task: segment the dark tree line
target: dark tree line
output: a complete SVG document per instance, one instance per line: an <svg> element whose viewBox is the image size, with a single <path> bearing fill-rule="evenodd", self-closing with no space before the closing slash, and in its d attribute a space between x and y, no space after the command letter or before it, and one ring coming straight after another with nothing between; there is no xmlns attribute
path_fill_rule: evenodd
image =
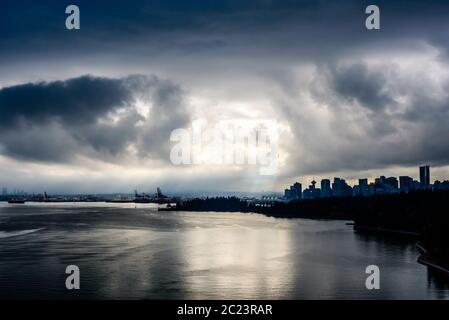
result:
<svg viewBox="0 0 449 320"><path fill-rule="evenodd" d="M176 210L183 211L213 211L236 212L248 212L248 206L247 202L236 197L211 197L213 198L199 199L198 198L183 202L178 202L176 206Z"/></svg>

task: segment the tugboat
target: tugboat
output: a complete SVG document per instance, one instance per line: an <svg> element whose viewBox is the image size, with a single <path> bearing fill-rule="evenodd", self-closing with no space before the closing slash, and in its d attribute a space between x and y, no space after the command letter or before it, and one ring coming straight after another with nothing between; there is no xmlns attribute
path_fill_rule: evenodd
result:
<svg viewBox="0 0 449 320"><path fill-rule="evenodd" d="M25 199L13 198L9 200L8 203L11 204L25 204L26 200L25 202Z"/></svg>

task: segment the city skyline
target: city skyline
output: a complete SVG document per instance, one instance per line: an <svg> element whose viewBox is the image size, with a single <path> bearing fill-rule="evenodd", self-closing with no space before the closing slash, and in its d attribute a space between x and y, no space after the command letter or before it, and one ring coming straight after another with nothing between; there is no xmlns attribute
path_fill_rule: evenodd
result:
<svg viewBox="0 0 449 320"><path fill-rule="evenodd" d="M334 177L333 182L326 178L321 180L321 188L316 188L317 182L313 179L308 187L302 190L302 183L296 182L288 188L285 189L283 198L288 201L293 200L298 200L315 199L333 197L358 196L369 196L390 194L405 193L420 190L430 190L434 191L445 190L449 190L449 180L434 180L434 183L431 183L430 165L424 165L419 167L419 181L409 176L405 176L391 177L381 176L371 181L367 178L359 178L358 183L351 186L343 179L338 177Z"/></svg>
<svg viewBox="0 0 449 320"><path fill-rule="evenodd" d="M366 178L359 178L355 183L350 183L341 177L334 177L333 181L329 178L324 178L320 180L320 189L315 186L319 183L313 178L308 188L303 188L303 184L298 181L307 181L299 178L296 182L282 192L275 190L253 192L234 190L236 191L213 191L199 190L201 191L173 192L177 195L183 194L191 196L210 193L218 195L222 194L243 194L246 192L249 194L258 194L261 196L266 196L268 192L274 194L283 192L284 198L299 199L330 197L335 196L333 192L336 184L340 190L338 196L345 195L345 192L340 189L348 186L351 193L346 195L363 195L363 191L357 188L368 187L383 184L390 185L394 189L384 193L406 192L423 189L442 190L449 189L449 179L434 179L432 183L429 165L424 165L419 167L418 179L416 180L411 176L395 176L387 177L383 175L378 177ZM2 196L21 195L42 195L48 191L36 190L26 190L18 188L9 189L7 186L2 186ZM101 194L105 195L112 194L130 194L137 193L137 188L132 191L103 192L101 189L96 192L80 192L74 193L54 192L54 194L61 195L78 195ZM149 192L147 187L144 192Z"/></svg>

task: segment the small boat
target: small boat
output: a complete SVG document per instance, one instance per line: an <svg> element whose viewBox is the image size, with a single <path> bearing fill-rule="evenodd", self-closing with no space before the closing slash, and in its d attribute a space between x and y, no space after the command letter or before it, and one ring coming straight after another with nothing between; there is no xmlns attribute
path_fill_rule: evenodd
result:
<svg viewBox="0 0 449 320"><path fill-rule="evenodd" d="M14 198L12 199L11 199L7 202L10 204L25 204L26 201L23 199Z"/></svg>

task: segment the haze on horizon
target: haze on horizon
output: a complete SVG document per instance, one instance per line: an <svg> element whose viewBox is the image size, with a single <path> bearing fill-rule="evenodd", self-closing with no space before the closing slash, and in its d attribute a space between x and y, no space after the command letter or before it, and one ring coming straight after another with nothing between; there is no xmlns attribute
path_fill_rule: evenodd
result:
<svg viewBox="0 0 449 320"><path fill-rule="evenodd" d="M434 1L431 6L422 1L291 1L252 0L248 1L165 0L112 3L107 1L77 1L81 14L81 30L65 30L65 8L71 1L36 1L1 1L0 10L0 186L38 192L128 192L136 189L153 190L157 185L170 192L195 191L278 191L298 180L307 185L312 179L340 177L350 180L365 177L409 175L417 178L419 164L432 165L432 179L449 179L449 26L447 1ZM170 133L176 128L190 128L193 119L205 118L212 124L223 119L276 119L281 127L279 174L272 176L260 176L256 168L249 166L173 166L170 161ZM365 27L365 7L370 4L379 5L381 12L381 31L368 31Z"/></svg>

